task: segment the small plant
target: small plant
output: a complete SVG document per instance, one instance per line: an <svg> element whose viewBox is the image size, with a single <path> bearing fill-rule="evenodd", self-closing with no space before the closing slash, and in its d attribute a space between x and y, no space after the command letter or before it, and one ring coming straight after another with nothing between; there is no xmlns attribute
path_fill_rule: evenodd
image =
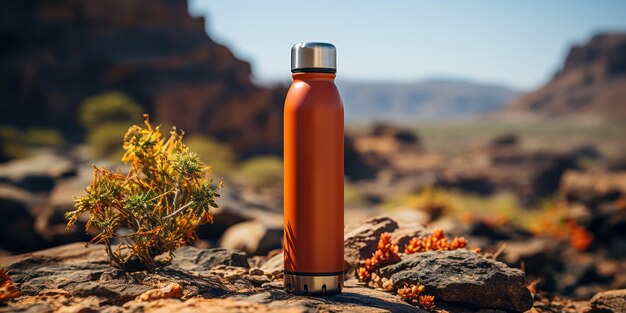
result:
<svg viewBox="0 0 626 313"><path fill-rule="evenodd" d="M79 110L79 123L86 131L86 141L95 157L102 158L115 159L119 160L123 152L120 148L118 138L124 135L127 130L129 125L140 122L140 119L142 108L137 102L125 94L120 92L108 92L86 98L81 104Z"/></svg>
<svg viewBox="0 0 626 313"><path fill-rule="evenodd" d="M403 300L428 310L435 310L434 297L430 296L422 295L425 288L423 285L405 285L405 287L395 289L392 281L386 277L381 277L378 273L378 269L390 265L400 262L401 258L398 252L399 250L398 245L392 242L391 233L382 233L378 243L377 249L372 256L364 261L364 266L357 268L356 272L359 280L369 282L370 286L377 286L388 291L397 293Z"/></svg>
<svg viewBox="0 0 626 313"><path fill-rule="evenodd" d="M193 135L185 139L185 142L190 149L194 151L200 156L201 160L207 164L210 164L219 173L228 173L234 168L236 159L235 155L228 145L221 143L210 137L202 135Z"/></svg>
<svg viewBox="0 0 626 313"><path fill-rule="evenodd" d="M128 125L133 124L130 122L120 122L116 123L108 123L94 128L89 131L85 139L94 157L107 159L110 160L118 160L123 156L124 152L119 143L119 138L123 137L128 129Z"/></svg>
<svg viewBox="0 0 626 313"><path fill-rule="evenodd" d="M359 189L359 188L348 182L344 182L344 204L346 208L359 208L367 206L368 204L367 198L364 195Z"/></svg>
<svg viewBox="0 0 626 313"><path fill-rule="evenodd" d="M592 246L594 239L593 234L587 229L581 225L574 219L568 217L569 206L567 202L561 199L550 201L544 201L537 212L537 219L538 221L531 230L536 235L545 235L553 237L563 241L567 241L572 248L580 251L584 251L588 249Z"/></svg>
<svg viewBox="0 0 626 313"><path fill-rule="evenodd" d="M399 195L388 200L385 206L389 208L398 207L407 207L416 209L424 212L428 215L430 223L453 211L454 207L454 204L445 190L434 188L427 188L416 194L404 195Z"/></svg>
<svg viewBox="0 0 626 313"><path fill-rule="evenodd" d="M137 121L141 114L142 108L137 102L125 94L120 92L109 92L93 96L87 98L81 103L79 111L79 122L85 129L92 130L103 125L131 121Z"/></svg>
<svg viewBox="0 0 626 313"><path fill-rule="evenodd" d="M44 128L37 128L19 129L15 127L7 125L0 125L0 162L6 161L31 155L38 148L48 148L57 149L63 146L64 142L63 138L60 132L56 130Z"/></svg>
<svg viewBox="0 0 626 313"><path fill-rule="evenodd" d="M7 271L3 267L0 271L0 303L4 302L7 300L15 298L22 294L17 289L8 275Z"/></svg>
<svg viewBox="0 0 626 313"><path fill-rule="evenodd" d="M405 301L431 311L436 309L434 296L423 294L425 286L417 284L411 284L395 289L392 281L386 277L382 277L379 273L379 268L400 262L401 258L398 245L392 241L390 233L383 233L380 237L377 248L372 257L362 261L362 266L356 268L356 272L358 279L373 287L378 287L396 293ZM405 255L428 251L464 249L467 245L467 240L463 237L456 237L449 241L446 236L443 230L437 228L432 234L419 238L415 237L404 247ZM480 254L480 248L470 250Z"/></svg>
<svg viewBox="0 0 626 313"><path fill-rule="evenodd" d="M422 238L418 238L414 237L410 241L405 247L405 253L410 254L418 252L422 252L440 250L454 250L458 249L465 248L467 244L467 240L463 237L455 237L450 243L447 239L443 230L437 229L430 235Z"/></svg>
<svg viewBox="0 0 626 313"><path fill-rule="evenodd" d="M435 308L435 301L434 303L435 297L431 295L421 295L419 298L419 302L422 307L427 310L434 310Z"/></svg>
<svg viewBox="0 0 626 313"><path fill-rule="evenodd" d="M431 295L424 295L425 286L423 285L410 284L396 290L396 292L402 300L417 306L419 306L427 310L432 311L435 309L435 297Z"/></svg>
<svg viewBox="0 0 626 313"><path fill-rule="evenodd" d="M125 152L122 161L130 165L128 174L114 173L104 168L94 167L94 175L91 185L87 187L84 194L75 199L75 210L64 214L68 220L67 227L72 227L83 214L89 213L86 230L94 226L101 232L90 241L94 243L103 243L113 264L123 269L129 269L131 264L154 269L158 265L154 259L155 256L166 252L170 253L194 239L196 229L199 225L212 222L213 217L210 208L216 208L217 189L223 185L221 181L215 188L208 179L209 169L199 161L198 156L190 151L182 141L184 133L172 128L168 139L163 138L159 127L152 128L145 114L145 128L135 125L130 128L124 137L123 148ZM113 242L120 242L114 250Z"/></svg>
<svg viewBox="0 0 626 313"><path fill-rule="evenodd" d="M283 163L281 159L274 156L260 156L245 161L243 162L239 171L239 176L249 185L256 188L269 188L281 186L283 182Z"/></svg>
<svg viewBox="0 0 626 313"><path fill-rule="evenodd" d="M570 238L569 241L570 246L577 250L582 251L586 251L590 247L593 242L594 238L592 234L588 230L581 226L575 221L570 219L566 223L566 228Z"/></svg>
<svg viewBox="0 0 626 313"><path fill-rule="evenodd" d="M366 259L364 262L364 266L357 268L357 274L360 280L365 281L369 281L373 272L381 267L394 264L400 261L400 257L398 253L398 245L394 244L391 239L391 233L386 232L381 235L378 243L377 250L373 254L371 258Z"/></svg>
<svg viewBox="0 0 626 313"><path fill-rule="evenodd" d="M407 302L411 303L415 305L419 304L419 297L423 292L425 290L425 286L423 285L419 285L411 284L401 288L398 288L397 293L400 297L403 300Z"/></svg>

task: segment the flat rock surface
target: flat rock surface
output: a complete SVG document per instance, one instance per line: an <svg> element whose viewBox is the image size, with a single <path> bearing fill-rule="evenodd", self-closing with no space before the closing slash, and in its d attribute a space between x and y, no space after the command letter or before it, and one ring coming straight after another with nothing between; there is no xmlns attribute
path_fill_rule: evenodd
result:
<svg viewBox="0 0 626 313"><path fill-rule="evenodd" d="M626 312L626 289L622 289L618 290L613 290L597 293L590 301L590 308L585 312L590 313L615 313Z"/></svg>
<svg viewBox="0 0 626 313"><path fill-rule="evenodd" d="M144 272L123 273L109 265L103 247L99 245L90 245L86 248L82 242L22 255L0 258L0 266L7 269L16 286L22 293L20 297L9 301L5 307L0 308L0 312L90 312L94 311L111 312L249 312L318 312L352 311L365 312L419 312L419 309L402 301L396 296L387 292L366 287L353 280L346 282L343 294L323 297L305 297L288 294L282 288L282 280L269 278L258 269L249 269L245 253L220 249L201 249L186 247L177 251L171 264L152 273ZM172 282L182 286L182 296L178 299L151 299L154 301L140 301L140 295L152 290L151 295L158 295L157 289L168 287Z"/></svg>

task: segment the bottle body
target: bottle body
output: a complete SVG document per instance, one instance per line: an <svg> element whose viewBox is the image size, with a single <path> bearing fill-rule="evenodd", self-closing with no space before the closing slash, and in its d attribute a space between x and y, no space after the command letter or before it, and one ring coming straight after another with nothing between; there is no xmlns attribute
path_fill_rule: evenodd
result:
<svg viewBox="0 0 626 313"><path fill-rule="evenodd" d="M344 113L339 93L334 83L334 73L294 73L293 77L294 81L288 93L284 109L284 214L285 288L289 291L300 293L336 293L342 291L344 262L343 239L344 215L343 198L343 155Z"/></svg>

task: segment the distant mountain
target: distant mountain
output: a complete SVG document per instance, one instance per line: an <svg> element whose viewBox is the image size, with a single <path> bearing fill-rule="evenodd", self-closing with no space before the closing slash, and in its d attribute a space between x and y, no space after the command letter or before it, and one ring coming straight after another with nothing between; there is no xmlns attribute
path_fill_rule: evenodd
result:
<svg viewBox="0 0 626 313"><path fill-rule="evenodd" d="M594 36L587 44L572 47L562 69L556 73L552 80L545 85L535 91L516 98L507 106L506 114L526 114L551 117L556 116L599 116L615 118L626 118L626 33L619 34L605 34Z"/></svg>
<svg viewBox="0 0 626 313"><path fill-rule="evenodd" d="M404 84L398 83L381 83L345 82L339 81L338 85L346 108L346 119L350 122L392 121L399 122L410 122L418 120L442 120L469 117L501 109L511 98L515 94L514 90L503 86L482 84L455 80L427 80L421 82Z"/></svg>

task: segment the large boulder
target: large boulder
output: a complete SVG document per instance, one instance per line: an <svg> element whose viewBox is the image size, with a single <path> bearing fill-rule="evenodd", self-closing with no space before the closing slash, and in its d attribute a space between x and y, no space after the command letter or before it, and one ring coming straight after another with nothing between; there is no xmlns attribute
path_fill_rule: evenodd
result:
<svg viewBox="0 0 626 313"><path fill-rule="evenodd" d="M45 205L41 207L41 211L37 214L35 228L37 233L41 235L50 245L56 245L65 244L78 241L88 241L89 238L84 229L88 219L87 213L81 217L73 228L67 229L67 220L64 215L68 211L74 210L74 199L84 193L86 187L90 185L93 177L93 170L92 166L83 165L79 166L75 176L59 179L57 179L53 188L50 192Z"/></svg>
<svg viewBox="0 0 626 313"><path fill-rule="evenodd" d="M233 250L233 249L240 250L252 255L264 255L273 250L281 248L283 229L282 221L279 223L268 224L258 220L253 220L234 225L227 229L219 242L220 246L226 249Z"/></svg>
<svg viewBox="0 0 626 313"><path fill-rule="evenodd" d="M406 284L423 284L426 288L426 292L433 295L441 301L469 303L480 308L501 309L522 312L531 308L533 301L530 292L525 285L525 275L523 271L511 268L502 263L473 252L465 250L456 250L452 251L435 251L412 254L404 257L400 262L380 269L382 276L389 277L397 288L402 287Z"/></svg>
<svg viewBox="0 0 626 313"><path fill-rule="evenodd" d="M172 268L192 271L197 272L205 272L219 265L225 265L238 267L249 268L247 256L244 252L228 250L222 248L200 249L189 246L178 249L174 254L174 258L168 268Z"/></svg>
<svg viewBox="0 0 626 313"><path fill-rule="evenodd" d="M344 240L344 254L347 270L356 266L360 260L370 257L375 251L381 234L388 232L394 232L398 227L398 223L391 219L386 217L374 217L361 222L347 225L345 229Z"/></svg>
<svg viewBox="0 0 626 313"><path fill-rule="evenodd" d="M590 301L590 307L584 311L587 313L621 313L626 311L626 289L621 289L619 290L611 290L603 292L597 293Z"/></svg>
<svg viewBox="0 0 626 313"><path fill-rule="evenodd" d="M590 172L574 171L572 170L565 173L560 183L559 191L568 201L581 202L594 208L603 203L617 200L621 196L626 196L626 171L614 172L608 172L600 171Z"/></svg>
<svg viewBox="0 0 626 313"><path fill-rule="evenodd" d="M387 217L373 217L360 222L347 225L344 230L344 248L345 270L350 273L362 259L369 258L375 251L381 234L387 232L392 233L398 229L398 223ZM260 267L266 273L275 275L283 270L283 252L272 257ZM401 237L405 237L406 235L419 232L419 230L409 231L400 235Z"/></svg>
<svg viewBox="0 0 626 313"><path fill-rule="evenodd" d="M11 185L4 184L0 184L0 247L14 253L20 253L36 249L40 249L45 246L45 242L41 236L35 231L35 219L36 213L33 209L44 201L42 198L30 192Z"/></svg>
<svg viewBox="0 0 626 313"><path fill-rule="evenodd" d="M8 162L0 165L0 182L8 183L33 192L49 192L54 186L56 179L75 175L77 170L76 165L66 158L57 155L49 154L37 154L35 156Z"/></svg>
<svg viewBox="0 0 626 313"><path fill-rule="evenodd" d="M626 171L615 172L593 171L584 172L578 171L568 171L561 181L560 194L566 201L568 205L568 218L575 220L589 232L593 235L594 240L592 248L606 247L615 258L623 258L626 254L626 205Z"/></svg>

